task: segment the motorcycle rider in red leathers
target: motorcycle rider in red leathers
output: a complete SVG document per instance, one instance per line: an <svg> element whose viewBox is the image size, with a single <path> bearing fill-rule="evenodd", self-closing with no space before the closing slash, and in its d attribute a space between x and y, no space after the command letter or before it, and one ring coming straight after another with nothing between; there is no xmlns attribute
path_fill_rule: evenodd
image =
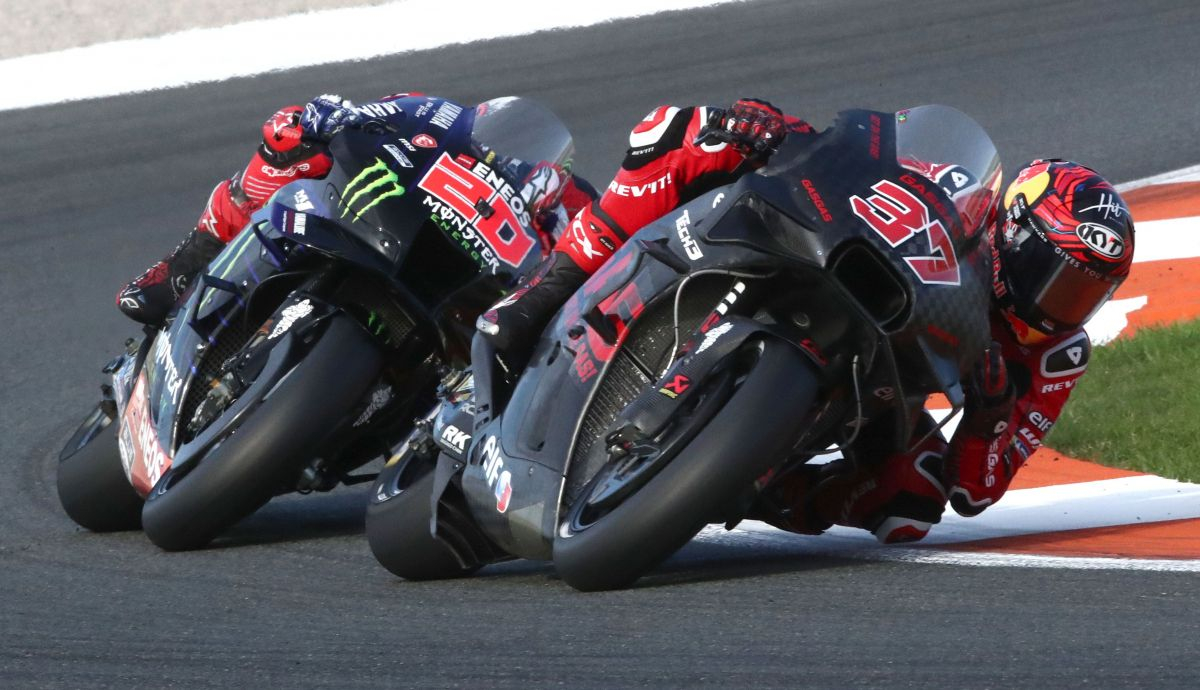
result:
<svg viewBox="0 0 1200 690"><path fill-rule="evenodd" d="M247 223L251 214L262 207L279 188L295 180L324 177L333 166L325 145L343 128L359 126L380 111L378 105L420 93L398 93L358 107L337 95L321 95L304 106L287 106L276 112L262 125L262 142L244 169L215 186L195 228L170 254L120 290L116 299L118 308L132 319L150 325L159 326L193 279ZM581 178L555 170L554 180L546 180L544 174L538 177L537 191L529 202L532 217L546 245L557 224L565 225L566 221L597 195ZM534 168L534 172L544 173L543 167Z"/></svg>
<svg viewBox="0 0 1200 690"><path fill-rule="evenodd" d="M1126 204L1108 182L1087 167L1060 160L1036 160L1022 167L1003 197L1005 212L988 228L993 264L993 298L990 311L993 345L981 356L967 382L964 415L950 442L935 433L910 452L898 453L882 444L872 452L869 432L861 435L854 462L844 459L761 480L765 488L749 516L797 533L818 534L835 523L869 530L884 544L920 540L941 517L947 500L960 515L975 516L1000 499L1023 464L1039 448L1087 366L1091 344L1082 326L1109 298L1129 273L1133 251L1133 222ZM478 330L495 345L504 366L520 369L545 325L560 305L638 229L693 198L760 166L786 136L815 136L813 128L759 99L742 99L727 109L659 106L633 129L624 162L604 194L575 217L547 260L510 296L479 318ZM922 438L935 424L926 413L913 437ZM704 135L718 127L731 145Z"/></svg>

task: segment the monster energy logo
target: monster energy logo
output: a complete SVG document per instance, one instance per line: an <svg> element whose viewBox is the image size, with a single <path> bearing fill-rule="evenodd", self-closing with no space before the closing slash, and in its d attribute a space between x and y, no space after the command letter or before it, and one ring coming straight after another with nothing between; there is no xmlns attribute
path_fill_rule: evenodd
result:
<svg viewBox="0 0 1200 690"><path fill-rule="evenodd" d="M367 203L354 213L354 220L358 220L364 214L384 199L402 196L406 191L399 183L399 177L380 159L376 157L374 165L364 169L346 185L341 198L345 208L340 217L344 217L352 211L354 205L361 199Z"/></svg>

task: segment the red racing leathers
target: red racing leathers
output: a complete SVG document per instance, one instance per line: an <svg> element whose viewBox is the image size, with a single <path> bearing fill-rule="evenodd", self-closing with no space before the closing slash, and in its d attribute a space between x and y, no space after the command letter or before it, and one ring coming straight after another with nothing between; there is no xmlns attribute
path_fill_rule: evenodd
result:
<svg viewBox="0 0 1200 690"><path fill-rule="evenodd" d="M709 107L677 107L664 105L650 112L631 132L627 153L617 174L597 202L587 206L558 240L555 251L567 254L587 274L594 273L633 232L683 203L718 186L731 182L762 163L751 163L729 144L696 144L695 139L709 121ZM789 137L814 133L812 127L801 120L788 118Z"/></svg>
<svg viewBox="0 0 1200 690"><path fill-rule="evenodd" d="M783 515L765 519L786 529L817 534L833 523L869 529L884 543L920 540L941 517L948 499L961 515L975 515L1002 498L1016 473L1049 431L1086 366L1091 344L1082 330L1032 346L1020 345L999 310L992 310L992 336L1000 348L998 367L1012 384L998 400L982 400L977 387L968 386L968 409L949 444L937 433L910 452L888 454L857 463L831 463L827 470L795 474L773 493L784 500ZM595 272L635 231L692 198L737 178L754 167L740 152L725 144L696 144L695 139L708 122L709 108L660 106L633 129L622 166L601 197L575 217L555 248L588 274ZM807 123L788 117L788 136L805 136L815 132ZM921 439L934 422L926 416L912 437Z"/></svg>

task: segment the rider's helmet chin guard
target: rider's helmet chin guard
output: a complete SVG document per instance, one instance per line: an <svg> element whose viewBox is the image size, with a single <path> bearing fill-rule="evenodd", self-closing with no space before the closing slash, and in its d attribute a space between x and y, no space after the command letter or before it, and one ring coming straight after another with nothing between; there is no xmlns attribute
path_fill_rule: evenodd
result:
<svg viewBox="0 0 1200 690"><path fill-rule="evenodd" d="M1029 345L1078 329L1104 305L1129 274L1134 248L1134 226L1128 207L1113 187L1094 171L1082 165L1056 159L1035 160L1020 169L1004 195L1006 216L1002 229L993 229L994 295L1010 327L1020 342Z"/></svg>

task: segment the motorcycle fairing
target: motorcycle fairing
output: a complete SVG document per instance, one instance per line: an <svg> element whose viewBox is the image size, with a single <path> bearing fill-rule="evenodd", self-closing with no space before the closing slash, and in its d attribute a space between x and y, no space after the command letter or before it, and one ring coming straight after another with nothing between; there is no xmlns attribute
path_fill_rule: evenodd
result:
<svg viewBox="0 0 1200 690"><path fill-rule="evenodd" d="M509 283L533 268L540 259L540 241L524 210L524 200L498 168L494 153L481 151L470 138L476 111L439 98L408 97L389 102L400 110L380 119L379 125L345 130L329 144L334 166L321 180L301 180L278 191L272 200L272 223L306 246L363 265L390 277L411 276L413 268L407 260L422 234L433 226L444 239L444 248L469 258L482 271ZM513 221L492 229L491 220L507 215ZM447 110L458 113L449 123L444 115ZM509 251L518 245L527 251Z"/></svg>
<svg viewBox="0 0 1200 690"><path fill-rule="evenodd" d="M512 554L532 558L548 558L571 465L588 452L577 444L602 438L606 428L583 428L602 381L612 374L614 361L633 357L620 347L642 316L673 296L685 278L679 267L687 264L690 276L732 273L754 275L785 268L792 275L809 323L800 337L808 354L830 360L830 370L843 372L842 389L848 388L852 372L861 385L841 400L841 410L860 409L865 418L892 413L896 446L906 448L913 419L930 393L947 391L961 399L954 389L970 362L990 342L986 316L990 272L976 232L965 230L944 190L921 182L898 164L893 148L895 120L892 114L849 111L810 148L793 141L778 153L770 167L696 199L642 229L567 302L544 333L506 408L496 418L481 417L462 477L463 493L485 533ZM851 198L869 195L880 179L911 187L948 228L961 275L960 285L926 284L914 279L907 258L917 257L920 246L890 243L854 213ZM658 378L659 370L639 362L622 370L641 372L626 384L607 386L607 396L623 390L625 404ZM892 293L881 301L860 287L883 286ZM478 378L480 400L493 400L484 377ZM844 429L851 436L864 420L855 418ZM498 509L499 493L511 490L503 511ZM675 257L664 259L661 248Z"/></svg>

